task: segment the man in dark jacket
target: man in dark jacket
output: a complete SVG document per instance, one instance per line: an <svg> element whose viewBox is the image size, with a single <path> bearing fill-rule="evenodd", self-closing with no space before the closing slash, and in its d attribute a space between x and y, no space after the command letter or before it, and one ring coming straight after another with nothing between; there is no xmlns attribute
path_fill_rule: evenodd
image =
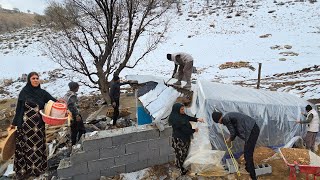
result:
<svg viewBox="0 0 320 180"><path fill-rule="evenodd" d="M72 145L75 145L82 135L83 134L87 133L86 132L82 118L79 111L78 100L76 91L77 93L79 89L79 84L75 82L71 82L67 85L69 86L69 90L64 97L64 98L67 103L68 109L71 113L72 114L71 127L71 137Z"/></svg>
<svg viewBox="0 0 320 180"><path fill-rule="evenodd" d="M110 97L112 106L114 109L113 118L112 116L113 122L113 126L115 126L119 115L119 111L120 91L120 86L127 84L129 84L129 82L120 83L120 79L119 76L114 76L113 78L113 82L111 84L109 95Z"/></svg>
<svg viewBox="0 0 320 180"><path fill-rule="evenodd" d="M228 129L230 133L230 136L226 141L228 145L238 136L241 139L245 141L244 152L244 158L246 162L245 167L246 165L246 170L250 173L250 177L254 180L257 180L256 176L253 158L254 149L260 132L260 130L254 119L244 114L236 112L232 112L226 113L223 117L221 112L213 112L212 114L212 118L215 123L219 123L225 125Z"/></svg>

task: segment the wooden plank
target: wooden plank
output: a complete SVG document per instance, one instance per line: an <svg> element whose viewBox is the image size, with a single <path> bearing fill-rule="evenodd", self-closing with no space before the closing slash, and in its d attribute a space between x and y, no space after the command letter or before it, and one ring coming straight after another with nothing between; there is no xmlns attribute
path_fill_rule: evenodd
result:
<svg viewBox="0 0 320 180"><path fill-rule="evenodd" d="M0 134L0 138L4 138L4 137L8 136L8 131L1 131Z"/></svg>

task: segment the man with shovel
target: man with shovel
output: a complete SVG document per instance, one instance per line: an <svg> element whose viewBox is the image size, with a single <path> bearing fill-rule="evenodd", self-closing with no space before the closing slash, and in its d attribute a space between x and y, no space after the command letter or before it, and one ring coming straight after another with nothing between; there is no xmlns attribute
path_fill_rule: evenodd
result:
<svg viewBox="0 0 320 180"><path fill-rule="evenodd" d="M224 117L221 112L213 112L212 114L212 118L215 123L219 123L225 125L228 129L230 133L230 137L226 140L227 145L230 147L231 142L238 136L241 139L245 141L244 150L244 158L246 162L245 164L245 168L250 174L251 179L253 180L257 180L253 158L254 149L260 132L260 130L255 120L249 116L246 115L238 112L229 112L225 114L224 113Z"/></svg>
<svg viewBox="0 0 320 180"><path fill-rule="evenodd" d="M179 80L173 85L179 85L180 87L182 80L187 82L187 84L183 87L186 88L190 88L191 86L191 76L193 68L193 58L190 54L184 53L180 52L182 53L168 54L167 55L167 59L174 62L175 66L173 73L172 78L176 77ZM177 70L178 68L178 73L176 75ZM178 67L178 65L179 66L179 70Z"/></svg>

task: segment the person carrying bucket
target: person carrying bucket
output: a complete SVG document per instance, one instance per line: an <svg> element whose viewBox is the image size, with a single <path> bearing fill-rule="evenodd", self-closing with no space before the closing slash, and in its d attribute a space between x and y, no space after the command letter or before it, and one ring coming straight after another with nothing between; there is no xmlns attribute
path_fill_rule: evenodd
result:
<svg viewBox="0 0 320 180"><path fill-rule="evenodd" d="M41 117L40 112L41 109L44 109L45 104L50 100L56 102L57 100L53 97L45 90L41 88L39 76L38 72L30 72L27 77L27 83L20 92L18 97L15 115L10 126L10 129L16 129L15 136L15 143L14 170L16 174L16 179L20 180L30 179L34 179L44 173L47 169L47 156L46 143L45 124Z"/></svg>
<svg viewBox="0 0 320 180"><path fill-rule="evenodd" d="M86 132L82 118L79 111L78 100L76 91L77 93L79 89L79 84L76 82L71 82L67 85L69 86L69 90L64 97L64 98L67 103L68 110L70 111L72 115L71 124L71 139L72 145L75 145L78 140L79 142L79 140L83 133L84 135Z"/></svg>

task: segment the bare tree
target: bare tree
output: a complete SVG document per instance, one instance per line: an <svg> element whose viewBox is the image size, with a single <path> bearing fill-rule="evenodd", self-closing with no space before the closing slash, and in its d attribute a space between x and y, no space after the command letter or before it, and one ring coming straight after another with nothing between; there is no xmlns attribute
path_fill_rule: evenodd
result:
<svg viewBox="0 0 320 180"><path fill-rule="evenodd" d="M169 3L164 8L162 0L66 0L63 4L55 2L50 5L54 25L59 28L59 38L56 35L48 36L46 42L46 48L47 52L54 61L58 63L64 68L86 76L91 83L81 82L90 87L99 89L104 99L109 102L109 79L113 74L118 75L126 68L133 68L152 51L156 48L163 38L168 26L168 21L163 19L165 13L169 8L171 4ZM133 57L132 55L138 43L139 45L138 53Z"/></svg>

